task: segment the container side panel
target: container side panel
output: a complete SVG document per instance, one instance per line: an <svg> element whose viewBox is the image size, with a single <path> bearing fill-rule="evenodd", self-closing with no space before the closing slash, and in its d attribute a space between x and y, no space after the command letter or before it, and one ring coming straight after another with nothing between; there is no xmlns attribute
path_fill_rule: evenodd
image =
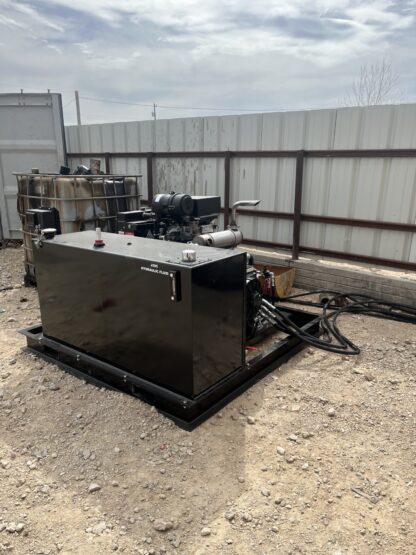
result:
<svg viewBox="0 0 416 555"><path fill-rule="evenodd" d="M27 172L36 167L42 172L58 172L61 165L65 163L65 140L61 106L61 94L0 94L0 239L22 239L21 226L17 210L17 182L13 172L18 171Z"/></svg>

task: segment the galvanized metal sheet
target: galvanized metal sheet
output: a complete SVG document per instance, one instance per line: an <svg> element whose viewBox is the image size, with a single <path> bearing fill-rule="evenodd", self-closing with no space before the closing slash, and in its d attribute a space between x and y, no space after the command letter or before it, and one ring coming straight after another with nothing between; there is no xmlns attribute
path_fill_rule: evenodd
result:
<svg viewBox="0 0 416 555"><path fill-rule="evenodd" d="M39 168L41 172L58 172L60 166L65 163L65 141L62 112L61 95L57 94L28 94L0 94L0 239L18 239L22 238L21 225L17 211L17 182L13 172L18 171L29 171L34 167Z"/></svg>
<svg viewBox="0 0 416 555"><path fill-rule="evenodd" d="M261 150L376 149L385 148L416 148L416 104L360 107L294 112L182 119L110 124L98 126L67 127L67 134L70 151L126 151ZM416 223L416 160L411 158L395 159L360 159L306 158L304 168L304 188L302 212L307 214L410 223ZM413 233L306 222L301 223L301 245L412 262L416 262L416 239ZM295 161L291 159L263 159L248 158L231 160L231 201L246 198L261 198L258 209L293 212L295 172ZM167 191L174 190L202 194L224 194L224 159L158 159L155 163L155 190ZM288 244L292 242L292 221L241 216L241 225L246 237ZM132 170L132 161L119 159L115 162L117 171ZM142 161L140 173L145 173L146 162Z"/></svg>

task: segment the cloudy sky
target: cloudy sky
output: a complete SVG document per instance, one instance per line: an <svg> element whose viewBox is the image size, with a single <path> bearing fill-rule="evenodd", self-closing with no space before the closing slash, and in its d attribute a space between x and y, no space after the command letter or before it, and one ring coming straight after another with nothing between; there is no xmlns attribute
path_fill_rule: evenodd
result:
<svg viewBox="0 0 416 555"><path fill-rule="evenodd" d="M387 55L399 77L398 92L393 100L416 102L416 0L204 0L0 0L0 92L20 91L39 92L49 89L63 94L65 120L67 124L75 123L74 89L80 90L83 123L150 119L153 101L157 103L157 118L220 114L253 111L306 109L339 106L362 64L376 62Z"/></svg>

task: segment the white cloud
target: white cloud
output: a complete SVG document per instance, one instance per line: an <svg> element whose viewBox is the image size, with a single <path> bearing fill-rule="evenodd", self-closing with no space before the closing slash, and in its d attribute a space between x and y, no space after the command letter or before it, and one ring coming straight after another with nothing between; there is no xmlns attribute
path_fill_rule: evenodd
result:
<svg viewBox="0 0 416 555"><path fill-rule="evenodd" d="M116 3L112 0L72 0L70 4L67 0L42 0L47 4L73 8L90 15L94 14L111 25L124 27L126 17L139 25L149 23L160 28L160 40L173 44L186 44L196 59L222 53L238 56L246 56L271 51L288 53L296 57L314 59L322 64L337 63L355 56L360 49L364 53L378 47L375 43L383 41L397 30L410 28L414 24L415 16L402 14L395 10L399 3L387 0L374 0L370 3L363 3L352 0L315 0L307 2L303 0L256 0L211 0L205 3L198 0L120 0ZM308 33L303 37L296 33L297 21L309 21ZM322 38L313 35L315 23L322 27Z"/></svg>
<svg viewBox="0 0 416 555"><path fill-rule="evenodd" d="M64 105L72 100L74 88L84 97L100 97L147 104L155 101L161 105L224 107L265 109L322 107L337 103L363 63L388 54L403 77L404 84L416 98L413 57L416 43L414 2L377 0L366 3L356 0L222 0L70 0L0 0L1 41L5 44L0 60L1 86L4 91L21 89L44 90L48 88L64 91ZM151 112L147 107L97 103L83 98L81 106L89 121L149 118ZM203 114L203 110L171 110L159 108L160 117ZM65 112L69 122L75 121L73 102Z"/></svg>
<svg viewBox="0 0 416 555"><path fill-rule="evenodd" d="M18 22L14 19L0 14L0 25L2 24L6 26L12 28L16 28L25 29L28 27L27 26L19 22Z"/></svg>
<svg viewBox="0 0 416 555"><path fill-rule="evenodd" d="M20 4L16 2L12 2L12 8L24 15L30 17L32 21L38 24L43 25L53 30L57 31L61 33L64 32L64 28L60 26L51 21L47 18L39 14L34 8L29 5L25 4Z"/></svg>

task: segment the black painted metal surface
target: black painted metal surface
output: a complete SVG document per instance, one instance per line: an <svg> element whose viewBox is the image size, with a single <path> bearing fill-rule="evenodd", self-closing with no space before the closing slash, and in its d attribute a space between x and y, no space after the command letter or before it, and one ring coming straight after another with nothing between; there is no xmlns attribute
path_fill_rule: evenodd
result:
<svg viewBox="0 0 416 555"><path fill-rule="evenodd" d="M191 398L201 393L244 365L244 306L246 257L242 252L191 245L197 254L197 263L185 263L181 262L181 252L189 246L182 244L107 233L102 234L106 246L94 249L95 232L87 231L59 236L34 249L43 331L45 336L116 366L132 375L137 376Z"/></svg>

